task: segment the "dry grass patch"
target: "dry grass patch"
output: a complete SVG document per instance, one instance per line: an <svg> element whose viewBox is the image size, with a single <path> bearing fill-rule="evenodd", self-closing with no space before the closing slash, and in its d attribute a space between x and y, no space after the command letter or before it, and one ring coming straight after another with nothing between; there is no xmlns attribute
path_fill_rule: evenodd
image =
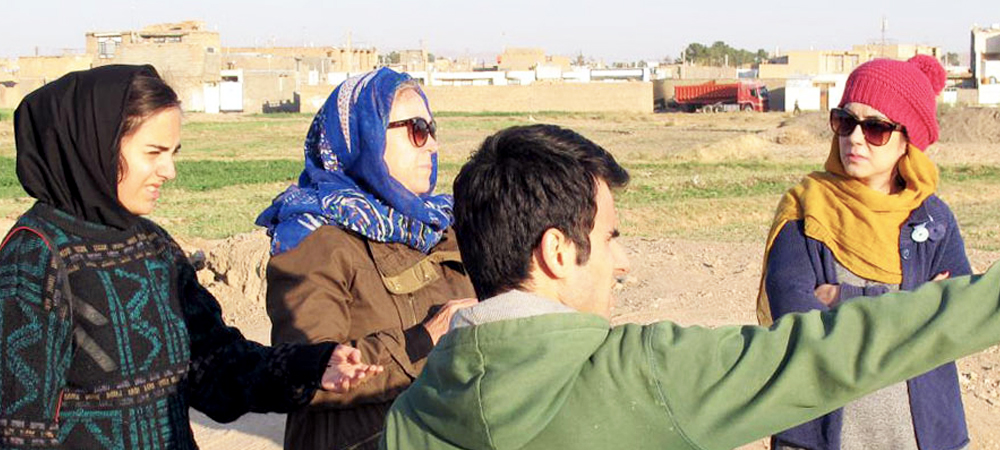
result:
<svg viewBox="0 0 1000 450"><path fill-rule="evenodd" d="M156 209L150 218L168 230L173 236L219 239L251 231L258 228L254 225L254 221L259 213L270 204L273 198L287 187L288 183L279 182L251 185L235 185L207 191L187 191L179 189L168 189L161 198Z"/></svg>

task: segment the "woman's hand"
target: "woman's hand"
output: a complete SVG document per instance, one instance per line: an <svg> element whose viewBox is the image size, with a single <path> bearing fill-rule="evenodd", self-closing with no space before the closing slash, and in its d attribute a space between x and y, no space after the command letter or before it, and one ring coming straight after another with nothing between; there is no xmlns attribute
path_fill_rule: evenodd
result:
<svg viewBox="0 0 1000 450"><path fill-rule="evenodd" d="M814 290L814 294L818 300L828 307L833 305L839 297L840 291L840 286L836 284L821 284Z"/></svg>
<svg viewBox="0 0 1000 450"><path fill-rule="evenodd" d="M381 365L367 364L361 361L362 356L360 350L344 344L338 344L331 356L326 370L323 374L321 381L322 389L336 393L347 393L351 388L362 384L373 376L382 372L384 369Z"/></svg>
<svg viewBox="0 0 1000 450"><path fill-rule="evenodd" d="M423 325L427 331L435 346L441 337L448 331L452 317L456 311L475 305L478 299L472 298L459 299L451 300L444 304L438 312L432 317L424 322Z"/></svg>
<svg viewBox="0 0 1000 450"><path fill-rule="evenodd" d="M821 284L813 291L818 300L828 307L833 305L838 300L840 293L840 286L835 284ZM943 271L934 276L930 281L934 282L944 280L950 277L950 271Z"/></svg>

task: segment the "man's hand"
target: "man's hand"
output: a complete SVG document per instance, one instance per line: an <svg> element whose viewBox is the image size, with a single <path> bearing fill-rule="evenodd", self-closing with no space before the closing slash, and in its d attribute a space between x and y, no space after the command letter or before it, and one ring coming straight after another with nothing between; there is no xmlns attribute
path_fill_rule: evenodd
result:
<svg viewBox="0 0 1000 450"><path fill-rule="evenodd" d="M360 350L344 344L338 344L331 356L326 370L323 374L321 381L322 389L336 393L346 393L354 387L362 384L372 377L382 372L384 368L379 365L367 364L361 361L362 356Z"/></svg>
<svg viewBox="0 0 1000 450"><path fill-rule="evenodd" d="M453 315L456 311L475 305L478 299L472 298L466 298L451 300L444 304L438 312L431 318L423 323L435 346L439 340L448 330Z"/></svg>

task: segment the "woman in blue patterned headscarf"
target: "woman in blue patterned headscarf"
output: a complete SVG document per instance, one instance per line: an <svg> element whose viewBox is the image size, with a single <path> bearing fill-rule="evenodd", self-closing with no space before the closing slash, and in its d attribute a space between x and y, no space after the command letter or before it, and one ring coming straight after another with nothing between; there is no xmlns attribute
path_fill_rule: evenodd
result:
<svg viewBox="0 0 1000 450"><path fill-rule="evenodd" d="M365 386L348 393L317 396L309 408L288 415L285 437L285 448L375 448L386 411L394 398L418 375L425 357L447 328L453 312L476 301L460 259L452 229L452 197L433 193L437 176L436 126L421 88L408 76L385 68L347 79L332 94L313 120L305 141L305 167L297 184L286 189L256 221L267 228L272 239L268 275L267 309L272 322L272 342L351 342L361 350L364 359L385 365L385 371Z"/></svg>
<svg viewBox="0 0 1000 450"><path fill-rule="evenodd" d="M257 220L257 224L267 227L272 238L272 254L279 254L292 249L321 224L331 224L350 230L378 242L399 242L425 252L438 243L452 219L452 198L447 195L432 195L437 175L436 141L433 136L423 136L431 167L428 192L413 192L390 175L382 156L386 147L388 118L396 93L402 85L418 94L426 109L426 98L409 76L384 68L345 80L333 93L314 118L305 141L305 167L300 176L298 185L289 187ZM426 126L430 129L435 122L430 119Z"/></svg>

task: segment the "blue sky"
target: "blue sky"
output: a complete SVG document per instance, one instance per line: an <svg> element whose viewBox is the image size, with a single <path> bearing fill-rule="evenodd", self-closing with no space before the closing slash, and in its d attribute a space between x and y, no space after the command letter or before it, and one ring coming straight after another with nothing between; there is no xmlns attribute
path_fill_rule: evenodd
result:
<svg viewBox="0 0 1000 450"><path fill-rule="evenodd" d="M543 47L549 54L575 55L579 53L608 61L677 57L688 43L722 40L732 46L751 50L840 49L880 39L879 23L884 15L888 20L887 39L898 42L937 45L964 55L969 52L970 26L1000 23L1000 10L994 1L931 2L919 0L864 1L792 2L740 0L698 0L681 2L620 0L580 1L509 0L488 2L448 0L385 0L373 1L273 0L215 1L175 0L154 2L134 0L19 1L16 9L0 6L0 57L34 54L36 45L45 54L64 48L84 48L84 32L134 29L146 24L196 19L221 32L223 45L342 45L350 34L355 43L378 47L380 51L420 47L422 41L430 52L448 56L493 56L507 46Z"/></svg>

